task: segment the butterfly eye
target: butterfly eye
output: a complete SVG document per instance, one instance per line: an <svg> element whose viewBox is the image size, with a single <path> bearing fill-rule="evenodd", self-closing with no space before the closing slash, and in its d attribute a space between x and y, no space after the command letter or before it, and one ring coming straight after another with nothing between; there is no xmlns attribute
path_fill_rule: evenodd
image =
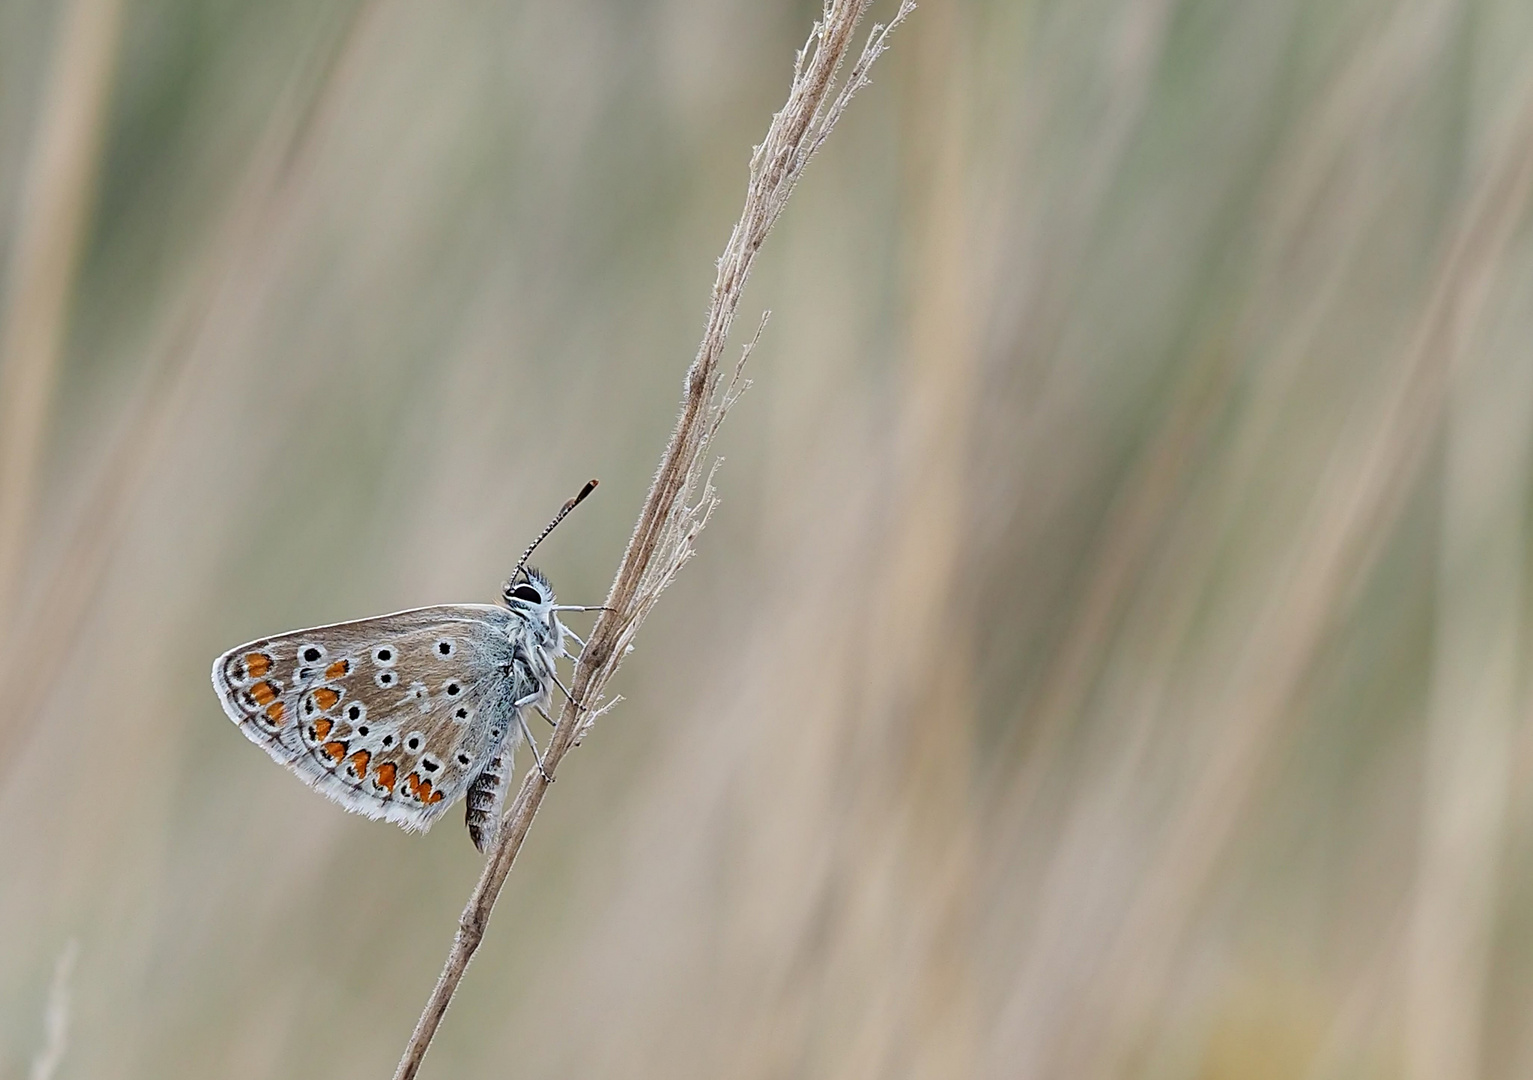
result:
<svg viewBox="0 0 1533 1080"><path fill-rule="evenodd" d="M525 584L517 587L510 592L510 598L534 604L540 604L544 601L541 593L533 586Z"/></svg>

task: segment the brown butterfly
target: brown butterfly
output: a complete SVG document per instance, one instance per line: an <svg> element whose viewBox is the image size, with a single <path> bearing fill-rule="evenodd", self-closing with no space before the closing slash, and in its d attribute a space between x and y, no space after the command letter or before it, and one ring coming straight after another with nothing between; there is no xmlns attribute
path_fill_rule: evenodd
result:
<svg viewBox="0 0 1533 1080"><path fill-rule="evenodd" d="M503 590L504 607L474 604L427 607L259 639L226 652L214 664L211 678L225 711L245 735L321 793L351 811L391 821L410 831L424 831L467 792L466 820L474 845L483 852L498 831L507 786L504 782L518 742L524 738L538 757L525 717L531 708L547 716L558 658L567 656L566 637L581 643L558 619L558 612L593 608L557 605L549 581L525 562L537 545L597 485L595 479L565 505L524 554Z"/></svg>

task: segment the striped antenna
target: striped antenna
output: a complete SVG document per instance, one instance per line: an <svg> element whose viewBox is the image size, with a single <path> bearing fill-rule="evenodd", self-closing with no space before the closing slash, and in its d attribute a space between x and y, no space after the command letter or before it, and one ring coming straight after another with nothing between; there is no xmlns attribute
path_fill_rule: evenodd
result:
<svg viewBox="0 0 1533 1080"><path fill-rule="evenodd" d="M598 486L599 481L594 478L587 482L578 494L567 501L551 521L524 552L508 581L514 582L516 578L523 570L529 558L538 546L568 514Z"/></svg>

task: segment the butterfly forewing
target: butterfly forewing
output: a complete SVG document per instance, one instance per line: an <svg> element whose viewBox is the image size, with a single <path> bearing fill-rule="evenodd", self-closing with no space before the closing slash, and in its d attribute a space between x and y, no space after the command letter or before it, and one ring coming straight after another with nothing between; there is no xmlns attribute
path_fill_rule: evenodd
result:
<svg viewBox="0 0 1533 1080"><path fill-rule="evenodd" d="M411 831L425 829L460 797L488 762L510 754L517 733L513 703L520 696L509 629L515 616L506 609L484 605L453 605L424 608L261 639L231 650L216 661L212 677L226 713L248 737L322 793L352 811L392 821Z"/></svg>

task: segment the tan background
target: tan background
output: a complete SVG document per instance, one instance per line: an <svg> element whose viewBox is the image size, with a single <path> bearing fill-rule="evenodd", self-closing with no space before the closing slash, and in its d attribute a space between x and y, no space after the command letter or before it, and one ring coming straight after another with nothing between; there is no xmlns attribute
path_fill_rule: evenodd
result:
<svg viewBox="0 0 1533 1080"><path fill-rule="evenodd" d="M771 236L742 321L775 311L723 440L722 510L619 679L626 701L563 768L423 1074L432 1077L1506 1078L1533 1075L1533 779L1527 579L1532 376L1533 9L1521 0L923 0ZM3 0L0 25L0 1077L24 1077L41 1046L56 963L76 941L60 1077L386 1077L435 975L479 863L455 814L425 839L343 813L278 769L222 718L206 675L213 655L255 635L426 603L489 600L529 536L590 475L604 485L539 554L565 600L596 602L605 589L668 428L754 142L780 101L814 4L710 1Z"/></svg>

